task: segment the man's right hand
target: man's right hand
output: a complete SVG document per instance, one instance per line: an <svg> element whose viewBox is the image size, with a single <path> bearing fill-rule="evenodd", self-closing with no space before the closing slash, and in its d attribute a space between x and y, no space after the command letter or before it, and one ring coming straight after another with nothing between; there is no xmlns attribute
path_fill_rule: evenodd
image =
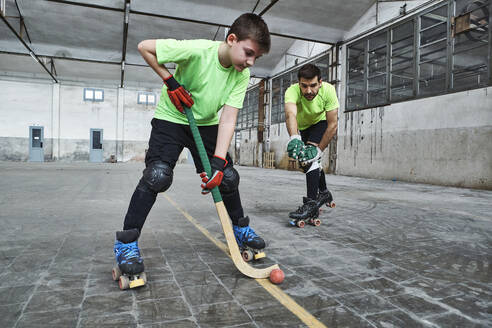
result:
<svg viewBox="0 0 492 328"><path fill-rule="evenodd" d="M288 156L294 159L298 159L299 154L302 149L303 149L304 145L303 141L301 139L300 135L292 135L288 144L287 147Z"/></svg>
<svg viewBox="0 0 492 328"><path fill-rule="evenodd" d="M167 86L167 92L170 99L178 111L179 110L182 114L184 111L183 105L189 108L191 108L194 103L190 93L182 86L178 83L172 75L171 75L163 81Z"/></svg>

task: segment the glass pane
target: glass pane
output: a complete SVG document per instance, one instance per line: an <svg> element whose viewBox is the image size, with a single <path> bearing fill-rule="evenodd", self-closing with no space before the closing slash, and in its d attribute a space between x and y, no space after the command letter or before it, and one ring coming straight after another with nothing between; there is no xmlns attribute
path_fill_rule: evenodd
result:
<svg viewBox="0 0 492 328"><path fill-rule="evenodd" d="M369 62L368 66L367 103L369 105L376 105L387 102L386 96L387 76L387 33L386 31L369 39Z"/></svg>
<svg viewBox="0 0 492 328"><path fill-rule="evenodd" d="M330 82L329 79L329 55L326 55L314 62L315 65L320 69L321 73L321 79L326 82Z"/></svg>
<svg viewBox="0 0 492 328"><path fill-rule="evenodd" d="M384 47L379 49L375 51L371 51L369 54L369 58L368 75L370 77L381 74L385 74L386 72L386 46Z"/></svg>
<svg viewBox="0 0 492 328"><path fill-rule="evenodd" d="M279 113L282 109L283 112L283 109L281 107L281 99L284 97L281 95L280 80L278 77L272 80L272 107L271 120L272 124L277 123L279 123Z"/></svg>
<svg viewBox="0 0 492 328"><path fill-rule="evenodd" d="M257 127L258 125L258 106L259 88L255 88L250 91L249 105L249 109L251 120L250 125L251 123L251 127Z"/></svg>
<svg viewBox="0 0 492 328"><path fill-rule="evenodd" d="M405 69L392 71L391 76L391 100L396 101L405 99L413 96L414 67L412 66Z"/></svg>
<svg viewBox="0 0 492 328"><path fill-rule="evenodd" d="M362 40L348 47L348 71L347 104L347 109L354 109L364 107L364 97L365 87L364 82L365 46L366 40Z"/></svg>
<svg viewBox="0 0 492 328"><path fill-rule="evenodd" d="M390 93L392 101L397 101L409 98L413 96L414 66L414 25L413 21L410 21L396 27L392 31L392 50L390 67L391 73L391 84Z"/></svg>
<svg viewBox="0 0 492 328"><path fill-rule="evenodd" d="M364 43L366 41L362 41L353 45L349 47L348 52L348 66L349 81L352 79L363 78L364 74L364 56L365 52Z"/></svg>
<svg viewBox="0 0 492 328"><path fill-rule="evenodd" d="M385 31L383 32L378 34L374 36L369 39L369 51L371 51L380 47L385 46L386 46L387 42L387 32Z"/></svg>
<svg viewBox="0 0 492 328"><path fill-rule="evenodd" d="M440 93L444 92L446 88L446 67L445 58L441 59L443 60L438 61L425 63L420 65L419 93L421 95L428 95Z"/></svg>
<svg viewBox="0 0 492 328"><path fill-rule="evenodd" d="M442 22L447 22L447 5L444 5L432 11L421 16L421 29L424 29Z"/></svg>
<svg viewBox="0 0 492 328"><path fill-rule="evenodd" d="M441 93L446 90L447 56L446 58L447 44L445 39L442 41L433 43L420 49L420 64L419 95L428 95ZM444 29L443 35L445 36L446 32Z"/></svg>
<svg viewBox="0 0 492 328"><path fill-rule="evenodd" d="M362 81L351 84L349 84L347 90L347 109L353 109L360 108L364 106L364 94L365 90L363 80Z"/></svg>
<svg viewBox="0 0 492 328"><path fill-rule="evenodd" d="M382 75L377 77L368 79L368 105L376 105L386 103L386 75Z"/></svg>
<svg viewBox="0 0 492 328"><path fill-rule="evenodd" d="M93 131L93 137L92 148L95 149L102 149L101 138L101 131Z"/></svg>
<svg viewBox="0 0 492 328"><path fill-rule="evenodd" d="M447 26L446 22L443 22L438 25L421 32L421 43L420 41L421 46L423 46L432 42L446 38L447 34Z"/></svg>
<svg viewBox="0 0 492 328"><path fill-rule="evenodd" d="M410 36L413 36L414 32L414 30L413 21L409 21L394 28L393 27L392 34L392 42L397 42Z"/></svg>
<svg viewBox="0 0 492 328"><path fill-rule="evenodd" d="M33 128L35 129L32 129L32 147L41 148L41 129L37 128Z"/></svg>
<svg viewBox="0 0 492 328"><path fill-rule="evenodd" d="M457 1L456 6L456 15L470 13L470 30L457 34L453 40L454 45L452 77L453 89L467 89L487 85L488 81L488 72L487 70L489 42L488 38L489 30L489 23L487 17L489 15L487 7L482 6L489 2L465 1Z"/></svg>

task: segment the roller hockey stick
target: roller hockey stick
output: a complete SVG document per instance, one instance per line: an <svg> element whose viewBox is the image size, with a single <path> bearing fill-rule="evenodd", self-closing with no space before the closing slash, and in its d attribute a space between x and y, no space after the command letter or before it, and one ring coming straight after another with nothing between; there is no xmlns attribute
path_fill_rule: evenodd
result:
<svg viewBox="0 0 492 328"><path fill-rule="evenodd" d="M211 191L216 208L227 242L228 247L233 261L237 269L246 276L253 278L268 278L272 270L280 268L277 264L276 264L267 268L257 269L252 267L244 261L240 253L234 234L230 218L224 204L218 187L214 187ZM211 176L211 167L198 129L192 112L191 108L185 107L185 111L199 154L201 161L208 176Z"/></svg>

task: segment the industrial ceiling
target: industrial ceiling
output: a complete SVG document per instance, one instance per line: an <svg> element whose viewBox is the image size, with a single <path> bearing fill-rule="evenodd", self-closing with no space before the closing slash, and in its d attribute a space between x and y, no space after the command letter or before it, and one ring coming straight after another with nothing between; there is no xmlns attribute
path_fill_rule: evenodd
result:
<svg viewBox="0 0 492 328"><path fill-rule="evenodd" d="M372 4L375 0L312 0L308 1L286 0L186 0L179 1L156 0L0 0L5 3L5 16L0 23L0 72L5 75L23 74L33 77L49 78L55 81L91 79L113 81L119 85L139 84L143 85L160 83L159 79L145 63L137 51L137 45L141 40L163 38L188 39L207 39L224 40L226 28L243 12L254 12L261 15L269 26L272 36L272 45L270 53L260 58L251 70L252 75L260 77L269 76L273 69L296 39L324 43L335 43L342 40L343 36Z"/></svg>

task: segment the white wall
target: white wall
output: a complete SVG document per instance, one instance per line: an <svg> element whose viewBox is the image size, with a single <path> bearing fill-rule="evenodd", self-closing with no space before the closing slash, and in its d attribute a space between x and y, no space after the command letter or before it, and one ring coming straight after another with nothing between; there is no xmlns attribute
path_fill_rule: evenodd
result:
<svg viewBox="0 0 492 328"><path fill-rule="evenodd" d="M143 88L139 89L63 83L57 84L31 79L3 78L0 82L0 112L0 160L10 160L23 161L29 158L29 125L44 126L44 148L45 160L78 160L87 161L89 157L90 128L103 129L103 158L108 161L112 154L117 157L118 161L143 160L148 144L151 128L150 122L154 114L155 105L148 105L137 104L138 91L153 92L158 100L160 95L160 89ZM104 102L83 101L84 87L100 88L104 90Z"/></svg>

